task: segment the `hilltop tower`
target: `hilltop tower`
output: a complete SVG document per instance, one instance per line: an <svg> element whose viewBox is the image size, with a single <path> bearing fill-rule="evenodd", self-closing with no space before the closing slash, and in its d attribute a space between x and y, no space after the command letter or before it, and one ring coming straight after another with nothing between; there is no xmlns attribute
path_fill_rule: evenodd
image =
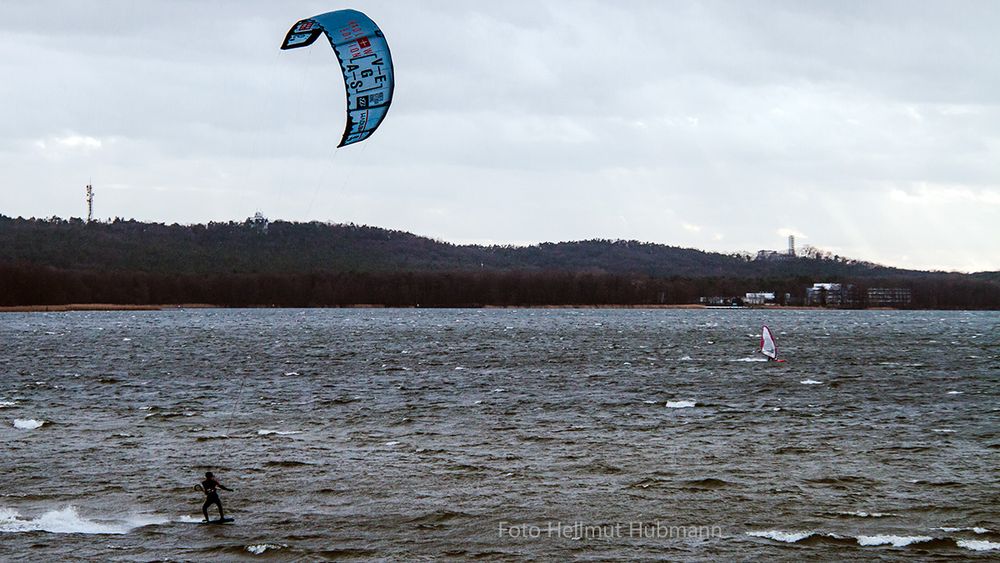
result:
<svg viewBox="0 0 1000 563"><path fill-rule="evenodd" d="M86 193L87 211L87 223L92 222L93 202L93 189L92 185L88 183L85 189Z"/></svg>
<svg viewBox="0 0 1000 563"><path fill-rule="evenodd" d="M794 257L795 255L795 239L794 235L788 235L788 255Z"/></svg>

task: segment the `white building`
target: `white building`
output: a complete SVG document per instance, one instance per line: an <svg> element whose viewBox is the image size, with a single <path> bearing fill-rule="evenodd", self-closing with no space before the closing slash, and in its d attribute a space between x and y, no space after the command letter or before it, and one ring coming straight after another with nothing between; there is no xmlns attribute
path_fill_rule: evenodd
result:
<svg viewBox="0 0 1000 563"><path fill-rule="evenodd" d="M776 301L774 292L746 292L744 302L748 305L761 305L767 303L773 303Z"/></svg>

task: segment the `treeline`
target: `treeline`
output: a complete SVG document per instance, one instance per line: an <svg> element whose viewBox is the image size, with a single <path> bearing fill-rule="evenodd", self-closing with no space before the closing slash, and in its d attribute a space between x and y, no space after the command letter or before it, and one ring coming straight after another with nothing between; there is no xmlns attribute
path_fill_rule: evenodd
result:
<svg viewBox="0 0 1000 563"><path fill-rule="evenodd" d="M753 260L749 253L720 254L693 249L624 240L596 240L517 246L456 245L403 232L352 224L299 223L252 218L242 222L210 223L206 225L168 225L118 219L108 222L85 223L79 219L25 219L0 216L0 262L40 264L70 270L105 269L183 274L251 273L363 272L550 271L602 273L654 277L793 278L807 275L822 281L835 276L853 278L932 275L926 272L893 269L816 252L803 257L778 260Z"/></svg>
<svg viewBox="0 0 1000 563"><path fill-rule="evenodd" d="M0 263L0 306L57 305L76 303L106 303L143 305L200 303L231 307L277 306L282 307L337 307L370 304L394 307L411 307L648 305L697 303L700 296L741 294L766 288L782 296L787 293L800 301L811 280L806 278L747 278L713 277L692 278L577 272L474 271L440 272L328 272L280 274L221 273L204 275L92 270L69 270L23 263ZM907 287L913 291L913 308L967 309L1000 309L1000 285L959 275L909 279L884 279L860 282L859 287Z"/></svg>

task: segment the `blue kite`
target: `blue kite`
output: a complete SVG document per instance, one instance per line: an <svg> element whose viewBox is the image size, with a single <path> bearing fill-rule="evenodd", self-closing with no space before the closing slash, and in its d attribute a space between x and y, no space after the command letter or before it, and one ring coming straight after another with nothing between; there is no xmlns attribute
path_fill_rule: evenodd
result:
<svg viewBox="0 0 1000 563"><path fill-rule="evenodd" d="M281 46L282 51L311 45L321 34L325 33L339 61L344 74L347 98L347 124L339 148L368 138L384 120L391 102L394 88L393 68L389 48L382 32L368 16L355 10L338 10L299 21L290 29Z"/></svg>

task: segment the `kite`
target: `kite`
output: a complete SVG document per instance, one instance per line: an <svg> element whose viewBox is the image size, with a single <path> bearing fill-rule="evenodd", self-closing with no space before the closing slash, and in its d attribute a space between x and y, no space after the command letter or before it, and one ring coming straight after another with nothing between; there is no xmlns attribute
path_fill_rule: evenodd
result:
<svg viewBox="0 0 1000 563"><path fill-rule="evenodd" d="M394 84L394 75L390 51L382 32L368 16L355 10L338 10L299 21L290 29L281 46L282 51L309 46L321 35L325 33L340 63L344 75L347 98L347 124L338 148L359 142L371 136L385 118L392 99Z"/></svg>

